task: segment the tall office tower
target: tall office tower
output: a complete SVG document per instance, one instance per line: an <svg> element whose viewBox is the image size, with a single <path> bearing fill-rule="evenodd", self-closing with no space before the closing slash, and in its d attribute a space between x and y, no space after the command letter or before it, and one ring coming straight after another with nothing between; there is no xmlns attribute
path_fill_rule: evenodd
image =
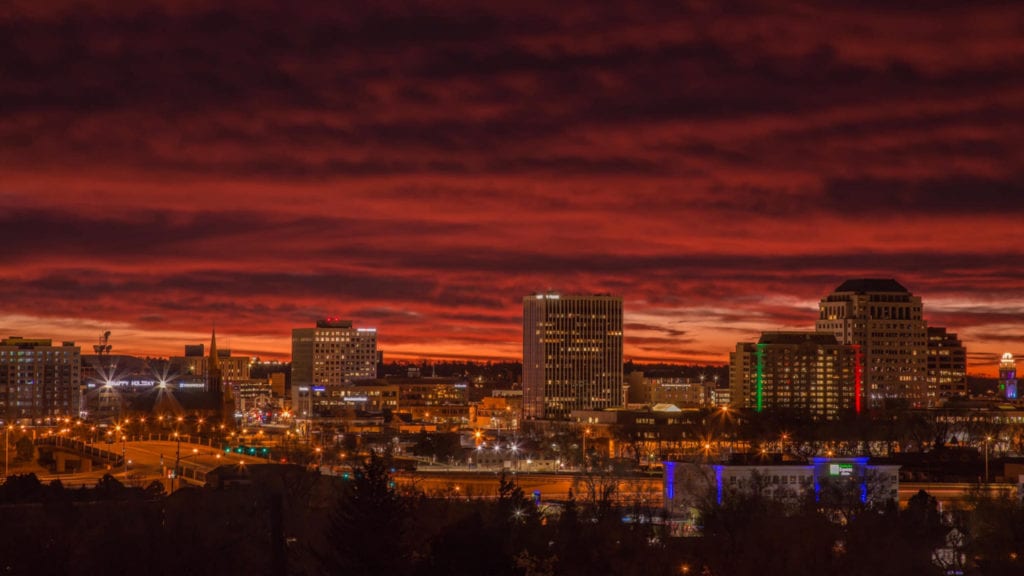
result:
<svg viewBox="0 0 1024 576"><path fill-rule="evenodd" d="M0 340L0 414L7 423L23 419L42 421L61 416L72 416L77 409L76 403L80 392L81 349L72 342L64 342L59 346L54 346L51 339L25 339L18 336Z"/></svg>
<svg viewBox="0 0 1024 576"><path fill-rule="evenodd" d="M832 334L820 332L764 332L757 343L738 343L736 351L730 354L731 367L730 382L733 406L752 408L756 411L785 409L816 419L828 420L835 419L846 413L859 412L861 408L862 376L859 346L840 344Z"/></svg>
<svg viewBox="0 0 1024 576"><path fill-rule="evenodd" d="M1005 353L1002 357L999 366L999 385L1000 391L1004 394L1006 399L1017 399L1018 393L1016 371L1016 361L1011 353Z"/></svg>
<svg viewBox="0 0 1024 576"><path fill-rule="evenodd" d="M913 407L928 407L937 404L937 391L929 389L927 374L927 330L923 316L921 298L913 295L903 286L893 279L856 279L846 281L820 301L820 314L816 326L816 330L832 333L840 343L860 345L864 361L864 383L869 407L883 407L887 401L903 400Z"/></svg>
<svg viewBox="0 0 1024 576"><path fill-rule="evenodd" d="M600 409L622 405L623 397L622 298L605 295L580 296L545 293L523 297L523 415L525 419L568 419L571 410Z"/></svg>
<svg viewBox="0 0 1024 576"><path fill-rule="evenodd" d="M354 328L352 322L333 318L318 321L315 328L293 328L292 343L292 384L294 408L297 416L304 417L327 415L335 404L340 407L344 404L340 399L333 400L330 388L348 385L355 381L375 378L377 373L377 333L375 328Z"/></svg>
<svg viewBox="0 0 1024 576"><path fill-rule="evenodd" d="M933 391L937 392L939 398L947 398L952 396L967 395L967 372L966 349L955 333L949 333L946 328L936 327L927 327L928 338L927 385L929 392Z"/></svg>

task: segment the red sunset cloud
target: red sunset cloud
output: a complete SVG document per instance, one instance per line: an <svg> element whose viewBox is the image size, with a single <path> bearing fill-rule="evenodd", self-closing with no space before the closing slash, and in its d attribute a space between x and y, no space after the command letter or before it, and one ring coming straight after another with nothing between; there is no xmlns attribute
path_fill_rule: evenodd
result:
<svg viewBox="0 0 1024 576"><path fill-rule="evenodd" d="M118 353L179 354L182 344L207 338L214 321L235 352L287 358L291 330L329 314L377 328L386 357L519 358L522 296L535 291L612 292L625 298L627 356L640 361L725 362L730 348L764 330L813 327L818 299L850 276L895 277L924 300L926 318L961 335L977 371L991 373L998 353L1024 351L1024 294L1021 222L1024 215L1024 43L1020 42L1021 8L1012 2L937 2L905 7L882 2L813 4L630 3L620 8L578 3L386 3L360 8L337 3L208 2L14 2L0 9L0 333L90 342L109 328Z"/></svg>

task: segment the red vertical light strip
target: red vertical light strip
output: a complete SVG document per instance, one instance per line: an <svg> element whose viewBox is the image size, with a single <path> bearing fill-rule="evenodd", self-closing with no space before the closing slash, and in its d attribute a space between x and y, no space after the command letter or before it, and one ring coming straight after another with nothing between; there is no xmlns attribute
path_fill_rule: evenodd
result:
<svg viewBox="0 0 1024 576"><path fill-rule="evenodd" d="M855 410L858 415L861 411L862 381L862 357L860 345L853 345L855 356Z"/></svg>

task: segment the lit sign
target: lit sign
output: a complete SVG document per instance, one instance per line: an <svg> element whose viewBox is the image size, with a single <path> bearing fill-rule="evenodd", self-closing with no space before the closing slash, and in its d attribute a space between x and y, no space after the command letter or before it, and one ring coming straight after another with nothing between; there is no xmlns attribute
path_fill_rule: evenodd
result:
<svg viewBox="0 0 1024 576"><path fill-rule="evenodd" d="M364 396L351 396L344 399L348 402L364 402L368 401L368 397Z"/></svg>
<svg viewBox="0 0 1024 576"><path fill-rule="evenodd" d="M829 464L829 475L832 476L849 477L853 475L853 464L845 463L847 464Z"/></svg>

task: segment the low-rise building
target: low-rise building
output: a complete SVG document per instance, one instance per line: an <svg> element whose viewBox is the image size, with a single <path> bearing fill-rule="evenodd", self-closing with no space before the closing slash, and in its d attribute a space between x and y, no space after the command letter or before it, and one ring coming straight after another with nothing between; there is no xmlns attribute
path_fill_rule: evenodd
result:
<svg viewBox="0 0 1024 576"><path fill-rule="evenodd" d="M664 495L666 506L671 512L684 512L709 498L721 505L731 499L756 492L765 497L793 504L811 496L820 501L823 496L838 493L851 495L868 505L881 505L888 501L898 501L899 465L871 462L867 457L845 458L816 457L808 461L785 461L777 456L761 456L727 464L702 465L689 462L668 461L664 463Z"/></svg>

